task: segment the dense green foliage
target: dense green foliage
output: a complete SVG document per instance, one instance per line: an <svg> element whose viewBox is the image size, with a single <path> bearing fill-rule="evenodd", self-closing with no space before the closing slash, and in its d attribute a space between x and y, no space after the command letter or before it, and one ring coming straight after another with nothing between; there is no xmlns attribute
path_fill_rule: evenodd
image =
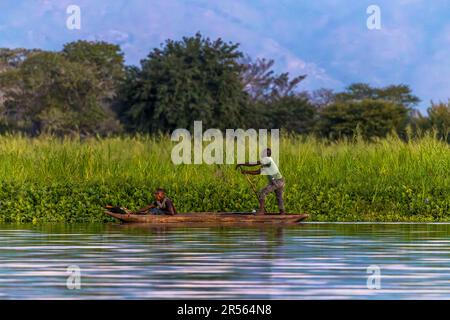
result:
<svg viewBox="0 0 450 320"><path fill-rule="evenodd" d="M414 134L435 129L440 139L448 140L448 105L442 103L432 104L426 118L414 109L419 101L408 86L403 84L374 87L364 83L353 83L340 93L325 88L310 93L302 90L302 82L308 75L291 76L287 73L274 72L275 61L262 58L253 60L240 51L239 44L206 38L199 34L179 40L167 40L161 47L152 49L139 66L126 66L120 46L103 42L76 41L66 44L60 52L22 49L0 49L0 132L20 132L32 136L49 133L60 136L109 136L120 133L143 134L169 133L178 128L192 128L194 121L203 121L204 128L281 128L287 131L329 139L350 138L358 131L368 141L394 132L404 139L409 126Z"/></svg>
<svg viewBox="0 0 450 320"><path fill-rule="evenodd" d="M15 64L4 57L5 65L12 65L0 74L0 82L3 99L3 126L12 131L21 131L31 135L35 135L43 133L53 133L59 135L77 134L88 135L107 132L112 133L118 132L120 125L110 107L117 88L124 74L123 57L118 46L102 43L91 43L80 41L65 46L63 52L30 52L26 57L19 59L24 54L20 51L7 54L16 56Z"/></svg>
<svg viewBox="0 0 450 320"><path fill-rule="evenodd" d="M141 61L142 67L137 73L135 78L127 89L129 94L125 93L124 105L125 105L124 115L128 120L130 128L143 132L172 131L178 128L190 128L196 120L202 120L206 127L222 129L243 126L243 120L242 110L247 107L247 98L240 77L243 67L238 61L242 54L237 49L238 45L228 44L219 39L213 42L198 34L193 38L185 38L181 41L168 41L163 49L154 49L145 60Z"/></svg>
<svg viewBox="0 0 450 320"><path fill-rule="evenodd" d="M321 135L333 139L338 139L342 137L352 137L358 132L367 140L378 137L386 137L392 130L399 134L404 132L408 123L407 120L408 114L406 109L400 105L388 102L377 100L364 100L360 101L338 102L325 107L320 110L320 119L317 124L317 128Z"/></svg>
<svg viewBox="0 0 450 320"><path fill-rule="evenodd" d="M363 221L370 220L399 221L448 221L448 147L450 128L450 103L432 103L425 117L414 109L419 100L406 85L391 85L377 88L364 83L351 84L342 93L323 88L312 93L301 91L301 83L308 75L292 77L287 73L277 74L273 69L275 61L263 59L253 60L240 51L238 44L205 38L197 34L179 41L168 40L159 48L154 48L139 66L126 66L120 46L102 42L79 41L67 43L60 52L23 49L0 49L0 208L0 222L84 222L109 220L102 213L101 207L106 204L123 205L135 210L151 201L153 189L159 186L166 188L181 212L200 211L246 211L256 207L256 201L245 179L231 166L173 166L170 160L171 144L166 135L178 128L192 128L194 121L203 120L203 129L278 128L295 136L282 138L281 168L287 179L287 209L291 212L309 212L316 221ZM266 179L259 179L260 188ZM276 210L273 200L270 210Z"/></svg>
<svg viewBox="0 0 450 320"><path fill-rule="evenodd" d="M419 98L413 95L409 87L405 85L392 85L382 88L376 88L364 83L356 83L351 85L343 92L335 95L334 100L338 102L354 101L373 100L388 102L402 106L407 109L414 107L420 101Z"/></svg>
<svg viewBox="0 0 450 320"><path fill-rule="evenodd" d="M121 205L134 209L145 205L151 201L153 188L165 186L180 212L230 210L245 211L256 207L255 197L245 179L232 165L186 165L174 166L170 160L171 144L167 137L152 138L148 137L92 139L84 141L43 137L36 139L13 136L1 136L0 144L0 222L80 222L111 221L102 214L101 206L108 204ZM286 199L288 212L309 212L315 221L449 221L450 154L448 145L431 137L426 137L406 143L399 138L393 137L368 143L361 139L331 143L309 138L294 136L281 139L280 167L287 180ZM271 194L268 202L270 210L276 210L275 200ZM266 181L263 177L255 177L258 187L262 187Z"/></svg>
<svg viewBox="0 0 450 320"><path fill-rule="evenodd" d="M450 142L450 100L446 103L432 103L432 106L428 110L429 119L428 123L426 122L427 128L435 128L436 136L440 139ZM421 126L424 127L424 125Z"/></svg>

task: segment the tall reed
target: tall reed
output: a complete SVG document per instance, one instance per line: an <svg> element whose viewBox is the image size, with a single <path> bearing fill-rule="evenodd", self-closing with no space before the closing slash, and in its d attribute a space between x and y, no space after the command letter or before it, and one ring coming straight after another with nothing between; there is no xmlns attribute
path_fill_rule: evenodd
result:
<svg viewBox="0 0 450 320"><path fill-rule="evenodd" d="M153 189L160 186L166 188L181 212L202 211L246 211L256 208L256 199L247 182L232 165L173 165L170 157L173 144L167 136L155 137L145 136L79 140L81 139L46 137L32 138L11 136L0 136L0 222L84 222L107 221L102 213L101 206L107 204L122 205L134 209L151 201ZM310 212L313 220L322 221L449 221L450 153L448 145L430 136L405 142L394 136L369 143L359 140L333 142L318 140L312 137L286 136L281 139L280 154L280 168L287 181L285 197L287 210L291 212ZM269 199L269 210L276 210L274 196ZM267 181L263 177L255 178L259 188Z"/></svg>

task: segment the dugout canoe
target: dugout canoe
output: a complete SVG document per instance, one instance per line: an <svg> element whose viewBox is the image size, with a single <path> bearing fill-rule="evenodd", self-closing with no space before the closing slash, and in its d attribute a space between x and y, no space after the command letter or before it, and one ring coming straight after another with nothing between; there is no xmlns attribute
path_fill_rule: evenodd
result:
<svg viewBox="0 0 450 320"><path fill-rule="evenodd" d="M256 215L252 213L228 213L214 212L188 213L178 214L173 216L169 215L148 215L126 214L122 214L105 211L106 214L119 220L122 222L127 223L164 224L268 224L272 225L287 224L294 224L302 222L310 216L307 214L291 214L281 215L277 213L268 213L264 215Z"/></svg>

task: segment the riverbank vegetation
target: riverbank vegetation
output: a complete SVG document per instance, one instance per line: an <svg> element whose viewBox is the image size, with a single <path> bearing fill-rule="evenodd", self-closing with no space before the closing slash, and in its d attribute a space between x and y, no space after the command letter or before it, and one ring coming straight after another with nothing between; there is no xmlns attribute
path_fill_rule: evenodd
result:
<svg viewBox="0 0 450 320"><path fill-rule="evenodd" d="M253 59L239 50L239 45L219 39L213 40L198 34L179 40L167 40L161 47L152 49L139 66L127 66L120 46L104 42L75 41L67 44L59 51L0 48L0 222L85 222L108 221L100 208L107 204L122 205L134 209L150 203L154 187L165 187L181 212L200 211L247 211L256 207L255 197L246 181L231 165L173 165L170 156L172 144L168 137L176 128L192 129L195 121L202 121L203 128L233 129L246 128L281 129L283 136L280 153L280 167L287 180L286 199L288 212L309 212L315 221L449 221L449 165L450 102L431 102L425 117L416 108L420 101L407 84L395 84L376 87L363 83L353 83L339 93L325 88L310 92L301 89L306 76L275 72L275 61L268 59ZM276 209L272 200L270 210ZM259 179L259 187L266 181Z"/></svg>
<svg viewBox="0 0 450 320"><path fill-rule="evenodd" d="M103 215L101 207L107 204L122 205L134 209L145 205L151 201L153 189L162 186L174 200L180 212L203 211L246 211L256 208L255 196L244 177L231 165L173 165L170 157L173 144L167 136L154 137L144 136L99 139L91 138L82 141L75 138L0 136L0 221L25 223L32 222L92 222L111 221ZM418 139L411 139L407 142L395 136L368 142L361 137L337 142L324 141L313 137L283 136L280 147L280 167L287 181L285 197L287 210L291 212L309 212L313 221L450 221L449 211L450 207L450 151L448 145L429 135ZM268 202L270 211L276 210L275 200L272 195ZM266 181L263 177L253 178L261 188Z"/></svg>

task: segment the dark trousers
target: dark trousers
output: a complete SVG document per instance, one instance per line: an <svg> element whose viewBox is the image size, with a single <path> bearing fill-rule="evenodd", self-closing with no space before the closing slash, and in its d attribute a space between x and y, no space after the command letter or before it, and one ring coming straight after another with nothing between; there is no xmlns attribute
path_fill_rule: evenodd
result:
<svg viewBox="0 0 450 320"><path fill-rule="evenodd" d="M260 201L264 202L268 194L272 192L275 192L278 204L279 210L281 211L285 211L283 197L283 193L285 185L285 181L283 177L282 179L273 180L264 188L260 191Z"/></svg>
<svg viewBox="0 0 450 320"><path fill-rule="evenodd" d="M166 213L166 212L158 208L152 208L151 210L150 208L150 213L156 215L165 215Z"/></svg>

